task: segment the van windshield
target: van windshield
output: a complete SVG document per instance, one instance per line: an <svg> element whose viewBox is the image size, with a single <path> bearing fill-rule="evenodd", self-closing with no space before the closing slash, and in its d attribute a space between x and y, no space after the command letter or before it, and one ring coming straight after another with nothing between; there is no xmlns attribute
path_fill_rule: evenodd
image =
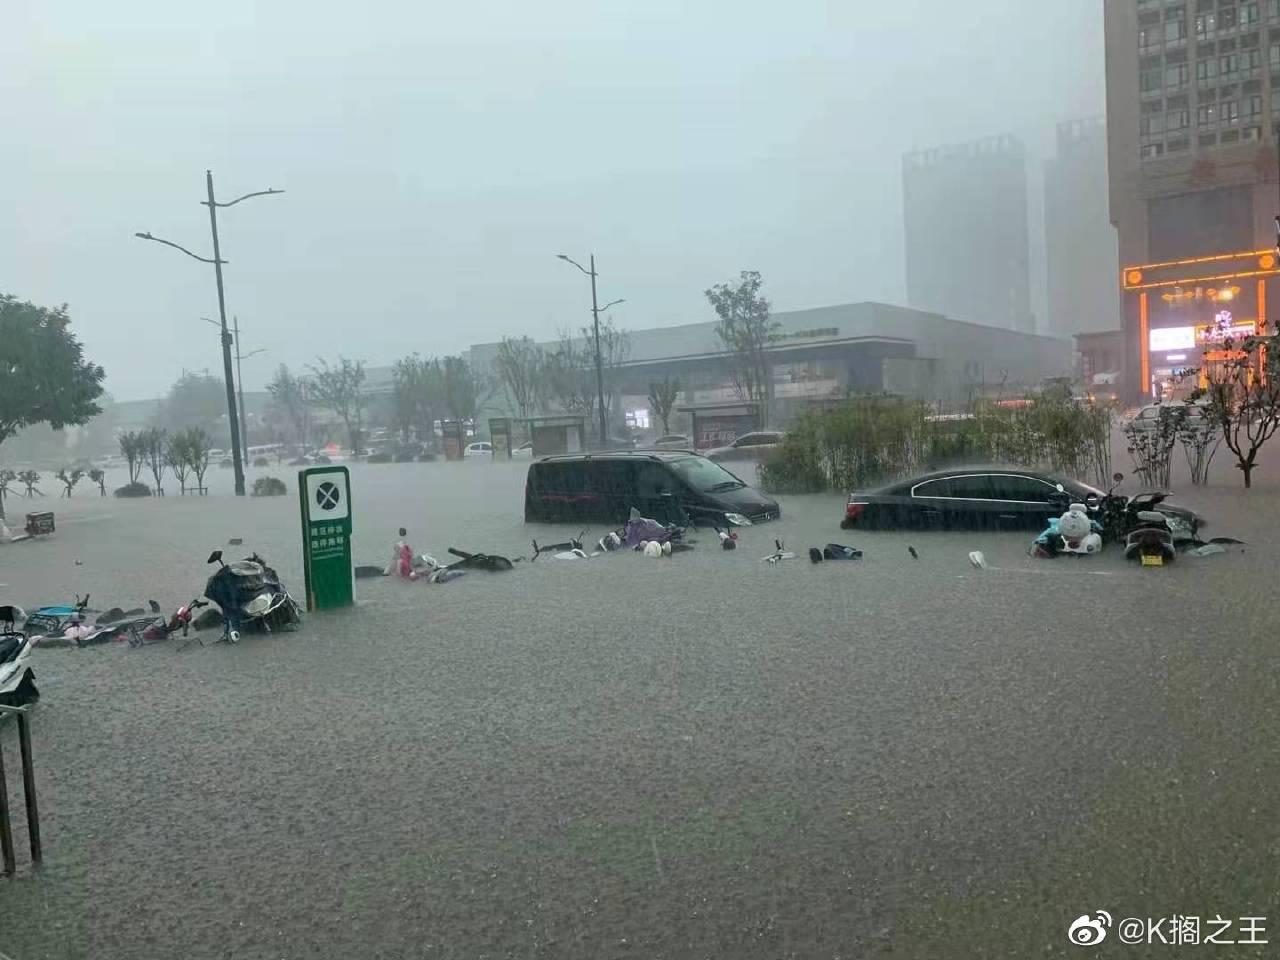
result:
<svg viewBox="0 0 1280 960"><path fill-rule="evenodd" d="M745 487L745 483L717 463L701 457L690 457L672 461L671 466L675 473L686 483L694 489L703 492L714 492Z"/></svg>

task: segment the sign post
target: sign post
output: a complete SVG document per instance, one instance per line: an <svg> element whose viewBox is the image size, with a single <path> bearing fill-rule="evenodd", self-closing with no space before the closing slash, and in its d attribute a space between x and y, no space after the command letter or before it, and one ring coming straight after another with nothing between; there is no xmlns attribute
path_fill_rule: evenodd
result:
<svg viewBox="0 0 1280 960"><path fill-rule="evenodd" d="M351 555L351 532L352 528L349 475L347 468L326 466L300 470L298 476L302 529L307 610L329 609L352 605L354 601L354 585Z"/></svg>

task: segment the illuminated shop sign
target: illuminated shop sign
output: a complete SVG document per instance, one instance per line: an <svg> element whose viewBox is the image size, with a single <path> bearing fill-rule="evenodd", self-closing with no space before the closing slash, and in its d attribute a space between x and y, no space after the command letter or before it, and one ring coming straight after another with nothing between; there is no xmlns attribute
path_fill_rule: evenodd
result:
<svg viewBox="0 0 1280 960"><path fill-rule="evenodd" d="M1153 352L1162 352L1191 349L1196 346L1196 334L1197 328L1193 326L1154 328L1149 331L1149 349Z"/></svg>

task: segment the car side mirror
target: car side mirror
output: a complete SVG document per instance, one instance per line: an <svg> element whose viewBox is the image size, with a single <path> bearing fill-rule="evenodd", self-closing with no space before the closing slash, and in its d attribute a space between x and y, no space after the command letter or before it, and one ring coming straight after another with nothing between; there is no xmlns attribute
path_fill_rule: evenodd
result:
<svg viewBox="0 0 1280 960"><path fill-rule="evenodd" d="M206 563L211 564L216 562L220 563L222 559L222 550L215 550L210 555Z"/></svg>
<svg viewBox="0 0 1280 960"><path fill-rule="evenodd" d="M1086 497L1085 502L1086 506L1090 509L1096 509L1100 503L1099 497L1095 494L1090 494Z"/></svg>
<svg viewBox="0 0 1280 960"><path fill-rule="evenodd" d="M1124 474L1120 472L1114 473L1112 478L1115 483L1121 483L1124 479Z"/></svg>

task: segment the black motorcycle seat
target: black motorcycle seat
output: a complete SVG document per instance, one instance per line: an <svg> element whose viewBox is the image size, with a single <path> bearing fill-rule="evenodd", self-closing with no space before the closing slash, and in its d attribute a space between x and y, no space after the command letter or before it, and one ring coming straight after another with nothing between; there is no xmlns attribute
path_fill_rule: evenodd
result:
<svg viewBox="0 0 1280 960"><path fill-rule="evenodd" d="M6 663L14 659L22 648L25 639L21 636L9 634L0 636L0 663Z"/></svg>
<svg viewBox="0 0 1280 960"><path fill-rule="evenodd" d="M1137 519L1143 523L1150 524L1163 525L1167 523L1167 519L1164 514L1156 511L1139 511L1136 515Z"/></svg>

